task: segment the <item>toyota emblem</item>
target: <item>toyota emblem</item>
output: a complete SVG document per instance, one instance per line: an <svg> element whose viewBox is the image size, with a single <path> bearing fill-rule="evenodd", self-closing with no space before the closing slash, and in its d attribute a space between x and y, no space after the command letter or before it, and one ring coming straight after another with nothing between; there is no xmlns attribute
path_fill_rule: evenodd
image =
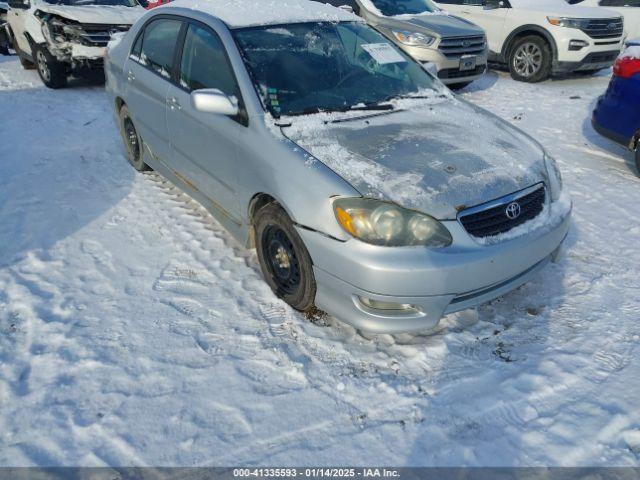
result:
<svg viewBox="0 0 640 480"><path fill-rule="evenodd" d="M609 30L613 30L617 28L618 26L618 24L616 23L609 23L607 27Z"/></svg>
<svg viewBox="0 0 640 480"><path fill-rule="evenodd" d="M511 202L507 207L505 211L506 216L510 219L513 220L517 219L521 214L521 208L520 204L516 202Z"/></svg>

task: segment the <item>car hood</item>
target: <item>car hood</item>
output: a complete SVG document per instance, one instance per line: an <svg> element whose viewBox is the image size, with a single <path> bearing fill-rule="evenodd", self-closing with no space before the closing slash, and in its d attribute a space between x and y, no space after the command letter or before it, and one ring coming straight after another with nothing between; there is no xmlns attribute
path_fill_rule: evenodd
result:
<svg viewBox="0 0 640 480"><path fill-rule="evenodd" d="M440 219L455 219L459 210L487 202L546 180L543 149L533 139L495 116L460 99L450 97L433 100L402 100L396 106L396 110L389 112L355 112L311 115L306 117L291 117L291 123L281 128L283 134L346 180L364 196L390 200L406 208L422 211Z"/></svg>
<svg viewBox="0 0 640 480"><path fill-rule="evenodd" d="M565 0L511 0L512 6L517 9L541 12L549 16L563 16L575 18L619 18L622 16L617 12L600 7L585 7L577 5L566 4Z"/></svg>
<svg viewBox="0 0 640 480"><path fill-rule="evenodd" d="M67 19L81 23L90 24L131 25L147 12L140 6L131 7L121 6L108 6L98 5L76 6L52 5L38 4L38 10L63 17Z"/></svg>
<svg viewBox="0 0 640 480"><path fill-rule="evenodd" d="M378 26L385 27L391 29L405 29L409 28L413 31L423 31L432 32L442 37L484 35L484 30L472 23L452 15L444 14L426 14L413 16L405 15L398 17L383 17L378 19Z"/></svg>

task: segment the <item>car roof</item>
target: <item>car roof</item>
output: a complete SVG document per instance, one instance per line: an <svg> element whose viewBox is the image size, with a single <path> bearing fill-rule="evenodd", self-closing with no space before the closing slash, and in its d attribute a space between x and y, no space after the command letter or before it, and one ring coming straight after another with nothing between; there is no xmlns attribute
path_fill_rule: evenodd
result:
<svg viewBox="0 0 640 480"><path fill-rule="evenodd" d="M182 8L195 10L218 18L231 28L240 28L254 26L287 24L294 23L319 22L362 21L359 17L345 10L334 7L330 5L308 0L177 0L164 7L160 7L164 12L168 8Z"/></svg>

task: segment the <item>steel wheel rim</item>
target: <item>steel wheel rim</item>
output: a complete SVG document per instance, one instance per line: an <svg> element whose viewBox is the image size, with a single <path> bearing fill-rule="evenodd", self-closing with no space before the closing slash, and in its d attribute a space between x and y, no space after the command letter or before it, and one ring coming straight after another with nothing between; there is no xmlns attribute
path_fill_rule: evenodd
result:
<svg viewBox="0 0 640 480"><path fill-rule="evenodd" d="M133 124L133 123L129 117L125 117L123 124L123 138L128 155L132 162L137 162L139 158L140 148L137 133Z"/></svg>
<svg viewBox="0 0 640 480"><path fill-rule="evenodd" d="M300 267L294 248L293 244L285 232L280 228L276 226L269 226L263 233L262 243L263 255L272 278L279 292L290 294L294 293L298 288L301 282Z"/></svg>
<svg viewBox="0 0 640 480"><path fill-rule="evenodd" d="M37 62L39 71L42 76L46 81L50 81L51 76L49 68L47 64L46 57L42 51L38 51L36 57L37 55Z"/></svg>
<svg viewBox="0 0 640 480"><path fill-rule="evenodd" d="M541 70L543 61L543 53L541 48L537 45L533 43L526 43L518 47L514 55L513 67L520 76L529 78L533 76Z"/></svg>

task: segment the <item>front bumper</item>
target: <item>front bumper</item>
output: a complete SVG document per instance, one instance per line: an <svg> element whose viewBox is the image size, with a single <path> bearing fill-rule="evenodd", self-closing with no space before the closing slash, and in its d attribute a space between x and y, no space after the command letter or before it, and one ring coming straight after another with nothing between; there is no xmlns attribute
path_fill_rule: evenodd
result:
<svg viewBox="0 0 640 480"><path fill-rule="evenodd" d="M533 233L493 245L482 245L474 241L457 221L444 222L454 238L454 244L446 249L432 250L421 247L392 248L372 246L356 240L341 242L302 228L297 229L313 260L317 285L316 306L361 330L378 333L399 333L431 329L436 326L443 315L479 305L507 293L527 282L556 255L568 231L570 223L570 210L556 222ZM414 309L405 311L388 311L369 308L359 298L381 302L413 305Z"/></svg>
<svg viewBox="0 0 640 480"><path fill-rule="evenodd" d="M443 83L448 84L464 83L473 81L481 76L486 72L487 66L487 52L477 55L470 55L476 57L476 65L475 69L465 71L460 69L461 60L461 56L454 56L448 57L435 48L426 48L410 47L403 45L397 45L401 48L410 56L423 65L432 64L436 66L438 72L438 76Z"/></svg>

